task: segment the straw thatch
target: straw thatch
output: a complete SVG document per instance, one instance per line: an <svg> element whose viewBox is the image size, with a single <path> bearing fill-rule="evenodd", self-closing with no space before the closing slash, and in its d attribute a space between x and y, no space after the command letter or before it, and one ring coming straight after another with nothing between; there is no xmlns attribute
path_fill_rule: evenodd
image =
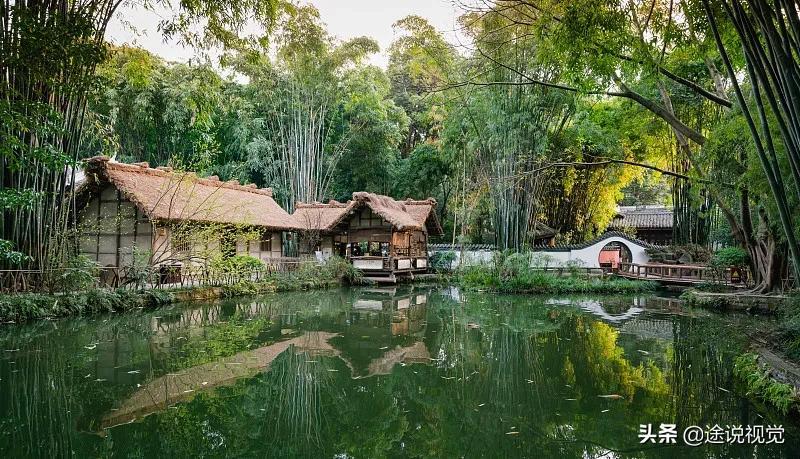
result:
<svg viewBox="0 0 800 459"><path fill-rule="evenodd" d="M437 215L435 209L437 203L435 199L431 198L424 200L414 200L408 199L403 201L406 211L420 224L426 226L429 234L434 235L442 235L443 231Z"/></svg>
<svg viewBox="0 0 800 459"><path fill-rule="evenodd" d="M257 226L275 230L290 230L294 228L291 216L273 200L271 188L259 189L255 184L241 185L236 181L222 182L216 177L200 178L189 172L175 172L168 168L150 168L147 163L127 164L114 162L103 156L88 159L86 170L87 178L86 187L101 188L109 184L117 188L125 198L131 201L151 220L174 220Z"/></svg>
<svg viewBox="0 0 800 459"><path fill-rule="evenodd" d="M356 204L353 200L343 203L332 200L328 204L318 203L301 203L299 202L295 204L295 212L291 215L293 223L296 229L303 230L312 230L331 231L337 225L352 211Z"/></svg>
<svg viewBox="0 0 800 459"><path fill-rule="evenodd" d="M352 199L346 203L331 201L327 204L319 203L297 203L295 213L291 215L297 230L320 230L326 232L331 232L346 218L365 206L388 222L397 230L402 231L421 230L426 227L430 234L441 234L442 230L434 211L436 201L432 198L425 200L413 200L397 201L389 197L365 192L355 192Z"/></svg>

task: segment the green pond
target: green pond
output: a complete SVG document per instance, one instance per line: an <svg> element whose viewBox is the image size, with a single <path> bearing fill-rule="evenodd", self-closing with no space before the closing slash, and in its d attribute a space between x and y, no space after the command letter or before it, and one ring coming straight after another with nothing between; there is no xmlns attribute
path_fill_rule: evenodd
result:
<svg viewBox="0 0 800 459"><path fill-rule="evenodd" d="M432 457L800 457L800 433L797 422L745 397L732 375L732 359L742 348L745 327L759 327L767 319L733 315L721 316L684 307L672 297L552 297L469 293L450 287L403 286L286 293L232 300L176 305L153 311L0 326L0 457L319 457L323 458ZM762 441L683 444L682 429L696 425L705 429L756 426L783 426L782 444ZM650 424L656 433L662 424L676 424L677 444L641 442L640 429Z"/></svg>

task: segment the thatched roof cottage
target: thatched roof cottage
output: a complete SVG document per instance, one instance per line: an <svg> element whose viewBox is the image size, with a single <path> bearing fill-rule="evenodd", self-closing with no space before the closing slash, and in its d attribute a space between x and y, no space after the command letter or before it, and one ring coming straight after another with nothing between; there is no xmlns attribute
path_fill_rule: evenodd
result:
<svg viewBox="0 0 800 459"><path fill-rule="evenodd" d="M398 201L386 196L363 192L353 193L352 200L345 203L334 201L327 203L297 203L292 219L300 234L302 252L318 251L324 256L337 255L350 259L356 267L372 277L384 276L391 280L398 274L407 274L426 271L428 266L427 245L429 235L442 235L442 229L435 211L436 201L432 198L424 200L410 200Z"/></svg>
<svg viewBox="0 0 800 459"><path fill-rule="evenodd" d="M253 185L240 185L237 181L222 182L216 177L199 178L193 173L177 172L165 167L151 168L147 163L121 164L102 156L91 158L86 165L86 179L77 191L81 252L104 266L122 267L132 264L135 251L145 253L152 265L182 265L203 263L217 254L247 254L263 259L281 256L281 232L295 230L291 216L276 203L269 188L260 189Z"/></svg>

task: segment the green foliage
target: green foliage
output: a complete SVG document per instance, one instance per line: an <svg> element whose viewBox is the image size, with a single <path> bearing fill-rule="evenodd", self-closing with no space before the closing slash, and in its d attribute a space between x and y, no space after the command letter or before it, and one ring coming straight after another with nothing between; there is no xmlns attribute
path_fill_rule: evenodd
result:
<svg viewBox="0 0 800 459"><path fill-rule="evenodd" d="M231 285L222 286L223 296L228 297L285 291L303 290L336 287L347 283L352 284L358 284L362 282L363 273L346 260L340 257L331 257L322 264L312 261L303 262L296 270L285 272L273 272L258 282L244 281Z"/></svg>
<svg viewBox="0 0 800 459"><path fill-rule="evenodd" d="M21 252L13 250L14 246L11 241L0 239L0 266L6 264L12 266L19 266L24 264L33 260L31 257Z"/></svg>
<svg viewBox="0 0 800 459"><path fill-rule="evenodd" d="M55 271L58 275L51 281L54 283L53 287L59 291L66 292L77 292L87 290L95 284L99 271L99 265L82 254L69 259L63 268Z"/></svg>
<svg viewBox="0 0 800 459"><path fill-rule="evenodd" d="M212 259L210 267L214 271L226 273L246 273L263 268L264 264L261 260L255 257L247 255L234 255L236 256L226 257L219 256L213 259Z"/></svg>
<svg viewBox="0 0 800 459"><path fill-rule="evenodd" d="M20 322L37 319L75 315L116 312L122 312L139 308L154 308L172 302L173 298L170 293L159 291L137 292L125 290L114 290L94 289L89 291L55 295L41 294L30 294L0 295L0 320Z"/></svg>
<svg viewBox="0 0 800 459"><path fill-rule="evenodd" d="M490 265L476 265L460 267L456 272L456 282L467 289L493 291L504 293L532 293L536 294L553 293L567 294L572 293L594 293L603 294L651 292L657 288L656 283L614 278L605 278L573 275L561 276L527 265L523 256L508 256L500 264Z"/></svg>
<svg viewBox="0 0 800 459"><path fill-rule="evenodd" d="M437 273L445 273L450 272L454 269L452 265L456 258L455 252L451 251L436 251L429 258L430 268Z"/></svg>
<svg viewBox="0 0 800 459"><path fill-rule="evenodd" d="M715 252L711 258L711 265L722 268L731 267L743 268L749 265L749 255L745 250L739 247L726 247Z"/></svg>
<svg viewBox="0 0 800 459"><path fill-rule="evenodd" d="M734 375L741 379L746 385L748 394L755 396L777 408L781 413L786 414L790 408L796 407L798 402L798 394L794 387L788 384L776 381L770 374L769 370L761 367L758 361L758 355L751 353L746 353L737 357L734 362Z"/></svg>

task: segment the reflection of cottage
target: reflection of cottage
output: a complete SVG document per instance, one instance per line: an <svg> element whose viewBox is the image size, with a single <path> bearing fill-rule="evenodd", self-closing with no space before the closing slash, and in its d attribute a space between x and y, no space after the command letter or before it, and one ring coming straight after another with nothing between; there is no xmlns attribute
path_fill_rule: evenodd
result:
<svg viewBox="0 0 800 459"><path fill-rule="evenodd" d="M240 185L237 181L221 182L217 177L199 178L194 174L174 172L169 168L150 168L147 163L124 164L111 161L106 157L95 157L88 161L86 169L87 180L81 186L78 193L80 240L81 252L104 266L126 266L131 263L134 247L149 255L149 263L156 265L182 265L203 263L216 254L247 254L263 259L281 256L281 230L291 230L290 217L273 199L271 189L260 189L253 185Z"/></svg>
<svg viewBox="0 0 800 459"><path fill-rule="evenodd" d="M635 232L637 238L652 244L663 245L668 245L672 243L673 237L673 210L664 206L650 205L644 206L619 206L618 211L609 227L610 230L622 231L626 230Z"/></svg>
<svg viewBox="0 0 800 459"><path fill-rule="evenodd" d="M434 199L397 201L389 197L363 192L353 194L353 199L345 203L333 201L326 204L316 203L298 203L292 218L300 234L301 251L319 251L321 256L339 255L352 261L353 265L375 280L395 281L397 275L426 271L428 266L427 244L429 235L442 235L442 230L435 211L436 203Z"/></svg>

